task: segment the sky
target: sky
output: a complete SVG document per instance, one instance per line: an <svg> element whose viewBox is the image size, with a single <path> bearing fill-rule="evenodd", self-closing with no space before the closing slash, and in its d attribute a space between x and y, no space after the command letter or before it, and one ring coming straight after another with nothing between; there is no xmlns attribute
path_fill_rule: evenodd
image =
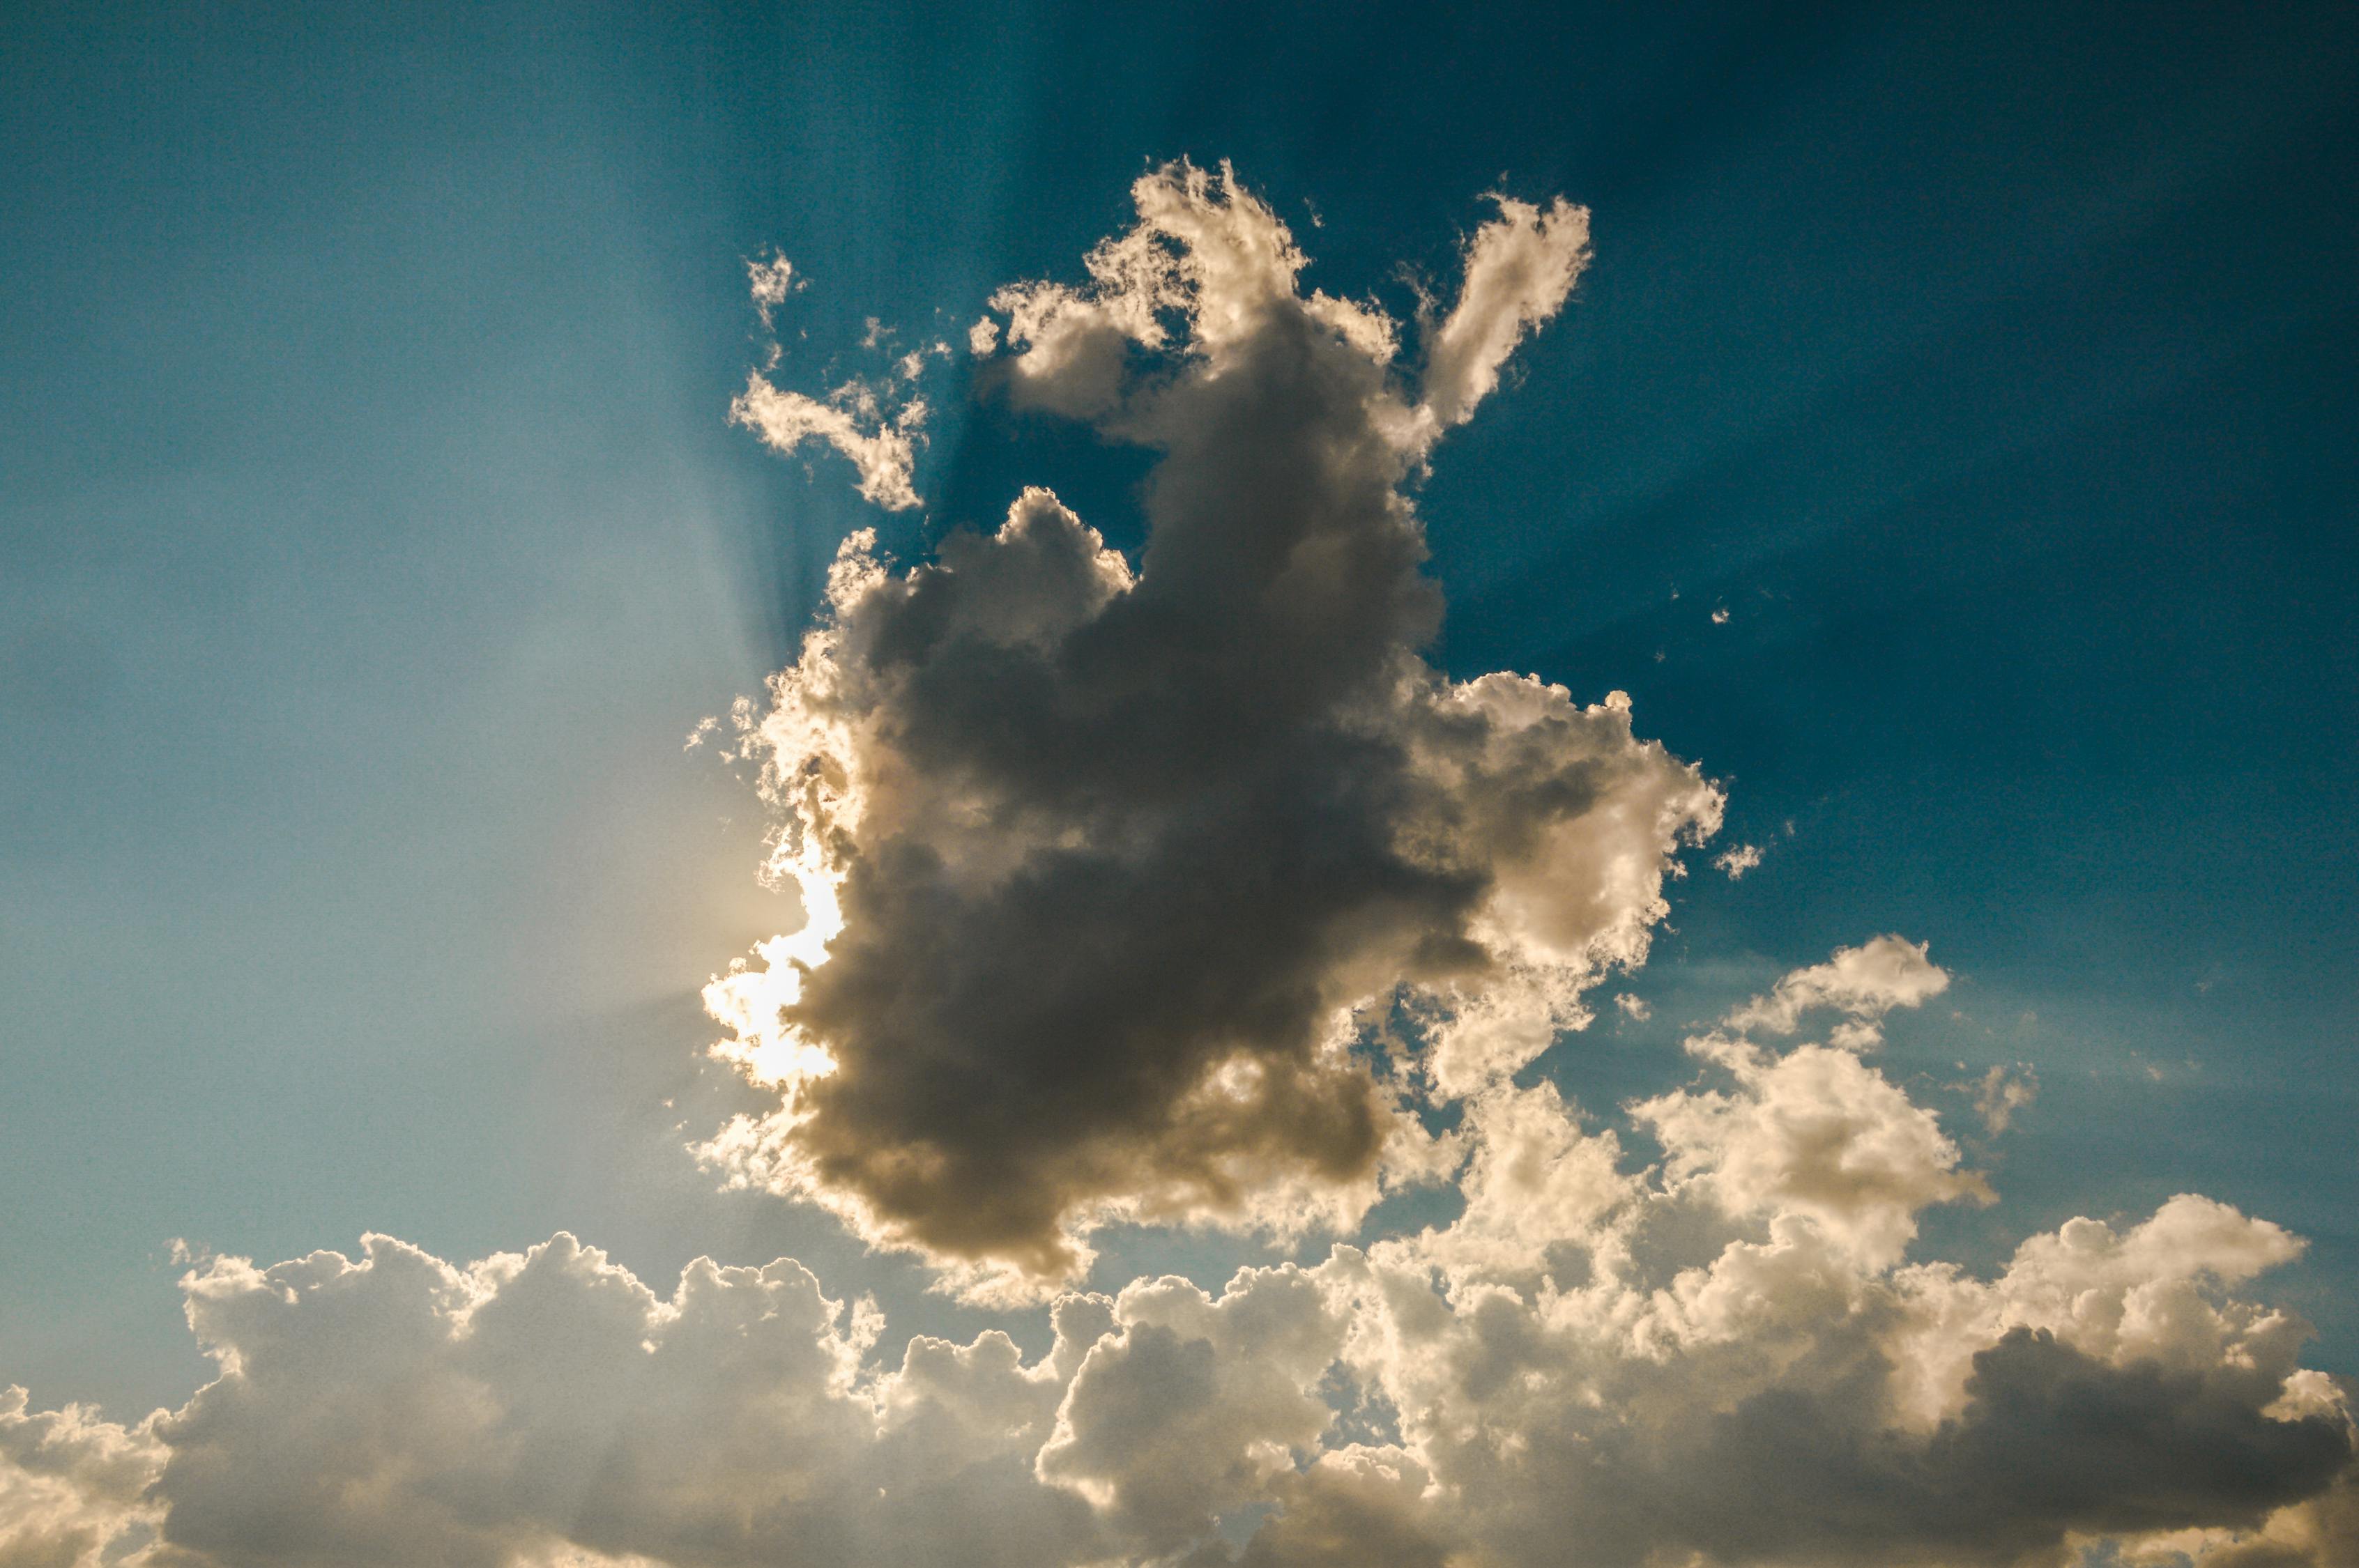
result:
<svg viewBox="0 0 2359 1568"><path fill-rule="evenodd" d="M0 1563L972 1562L976 1519L1016 1562L1479 1563L1843 1562L2327 1568L2359 1541L2348 1413L2359 1368L2355 864L2359 24L2345 6L594 7L14 5L0 38Z"/></svg>

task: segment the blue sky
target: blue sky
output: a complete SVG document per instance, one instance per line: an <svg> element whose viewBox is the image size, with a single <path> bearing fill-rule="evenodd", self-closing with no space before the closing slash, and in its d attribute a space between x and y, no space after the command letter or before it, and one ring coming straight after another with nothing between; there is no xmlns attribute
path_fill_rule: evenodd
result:
<svg viewBox="0 0 2359 1568"><path fill-rule="evenodd" d="M742 1090L701 1062L703 981L793 914L755 881L763 811L747 783L684 736L792 657L839 539L866 524L906 558L1046 482L1120 548L1138 548L1144 455L974 397L964 361L940 371L914 513L864 507L832 453L780 460L725 416L764 350L745 263L782 253L806 285L778 312L781 385L874 371L864 323L953 341L1007 279L1071 276L1151 162L1229 159L1314 257L1306 284L1410 310L1413 276L1446 288L1487 191L1586 204L1596 254L1570 303L1416 489L1449 619L1430 657L1451 676L1536 670L1587 703L1626 689L1639 727L1728 787L1725 840L1765 851L1741 881L1693 856L1649 965L1623 984L1652 1018L1606 1017L1547 1070L1601 1108L1678 1080L1681 1033L1841 946L1902 932L1954 977L1940 1004L1894 1021L1885 1069L1954 1117L1988 1066L2031 1065L2039 1097L1974 1155L2006 1202L1928 1215L1927 1243L1980 1267L2076 1214L2134 1217L2200 1191L2310 1239L2271 1291L2319 1326L2306 1364L2359 1376L2354 928L2359 307L2352 295L2359 23L2342 6L1417 7L11 7L0 96L0 1378L125 1415L182 1400L210 1373L184 1327L169 1243L272 1260L384 1232L459 1260L575 1231L653 1281L699 1254L871 1278L903 1327L964 1335L1016 1317L925 1295L917 1261L870 1256L824 1214L716 1184L683 1151ZM1104 1283L1199 1243L1110 1239Z"/></svg>

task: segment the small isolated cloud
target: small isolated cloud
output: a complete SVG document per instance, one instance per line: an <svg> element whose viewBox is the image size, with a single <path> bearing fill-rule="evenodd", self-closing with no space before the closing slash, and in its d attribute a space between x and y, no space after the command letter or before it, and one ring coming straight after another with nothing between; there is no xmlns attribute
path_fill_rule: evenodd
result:
<svg viewBox="0 0 2359 1568"><path fill-rule="evenodd" d="M1740 880L1748 872L1760 865L1765 852L1758 847L1748 843L1731 847L1713 860L1713 864L1733 881Z"/></svg>
<svg viewBox="0 0 2359 1568"><path fill-rule="evenodd" d="M1710 617L1712 623L1717 625L1723 625L1729 622L1731 614L1727 608L1723 606L1713 609Z"/></svg>
<svg viewBox="0 0 2359 1568"><path fill-rule="evenodd" d="M813 440L833 448L853 464L863 498L887 510L908 510L921 503L914 485L915 458L929 408L909 388L922 370L929 351L916 349L896 361L893 375L881 388L857 378L842 383L823 398L779 388L765 376L780 357L774 343L766 365L750 374L745 389L729 406L729 421L750 430L773 449L788 455ZM774 309L801 285L785 256L774 256L770 261L748 263L751 295L766 332L774 329ZM875 348L890 331L870 317L862 346ZM947 356L948 344L936 344L933 349Z"/></svg>
<svg viewBox="0 0 2359 1568"><path fill-rule="evenodd" d="M889 510L907 510L920 504L912 481L916 448L928 410L923 400L912 398L895 409L884 408L875 392L858 381L843 384L825 401L776 387L757 371L730 407L730 421L754 431L765 444L782 453L791 453L807 440L823 441L852 461L858 475L858 492L864 499Z"/></svg>
<svg viewBox="0 0 2359 1568"><path fill-rule="evenodd" d="M2037 1098L2038 1086L2038 1074L2027 1066L2010 1067L1994 1065L1973 1087L1974 1108L1987 1133L1994 1137L2007 1131L2016 1112L2031 1105Z"/></svg>
<svg viewBox="0 0 2359 1568"><path fill-rule="evenodd" d="M746 264L751 295L765 331L775 330L774 311L790 294L802 287L787 257L774 254L768 261L750 261Z"/></svg>
<svg viewBox="0 0 2359 1568"><path fill-rule="evenodd" d="M1897 935L1879 935L1858 947L1839 949L1828 962L1792 972L1780 979L1769 993L1754 999L1728 1014L1727 1024L1739 1032L1757 1030L1777 1034L1794 1033L1806 1013L1824 1010L1843 1015L1830 1038L1832 1044L1854 1049L1870 1049L1880 1042L1880 1021L1894 1009L1913 1009L1949 988L1950 975L1928 958L1928 944L1913 944Z"/></svg>
<svg viewBox="0 0 2359 1568"><path fill-rule="evenodd" d="M1625 1016L1636 1022L1645 1022L1652 1016L1651 1005L1642 998L1631 993L1624 992L1616 995L1614 999L1615 1006Z"/></svg>

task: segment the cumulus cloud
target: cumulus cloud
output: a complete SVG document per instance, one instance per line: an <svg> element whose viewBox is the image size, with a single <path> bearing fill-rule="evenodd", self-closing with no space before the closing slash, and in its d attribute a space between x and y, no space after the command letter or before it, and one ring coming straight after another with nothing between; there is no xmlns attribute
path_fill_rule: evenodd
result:
<svg viewBox="0 0 2359 1568"><path fill-rule="evenodd" d="M750 261L746 264L750 294L765 330L771 330L775 325L775 311L790 295L804 286L796 277L790 262L784 256L774 254L767 261Z"/></svg>
<svg viewBox="0 0 2359 1568"><path fill-rule="evenodd" d="M79 1406L33 1412L26 1388L0 1388L0 1568L97 1568L100 1563L119 1562L151 1538L155 1513L145 1496L162 1463L164 1449L152 1434L152 1422L126 1429Z"/></svg>
<svg viewBox="0 0 2359 1568"><path fill-rule="evenodd" d="M187 1280L190 1322L222 1375L156 1429L169 1453L157 1485L164 1541L189 1563L502 1564L588 1552L598 1561L690 1564L947 1562L1028 1565L1090 1556L1094 1525L1086 1505L1034 1479L1030 1466L1056 1412L1060 1382L1049 1364L1027 1365L1003 1335L960 1346L916 1338L889 1371L867 1366L874 1316L825 1296L810 1273L788 1260L758 1270L693 1263L667 1299L571 1236L460 1269L386 1237L369 1237L358 1260L324 1252L263 1270L238 1260L218 1260Z"/></svg>
<svg viewBox="0 0 2359 1568"><path fill-rule="evenodd" d="M1951 976L1928 957L1929 946L1886 934L1855 947L1839 949L1827 962L1794 971L1781 979L1770 991L1731 1012L1728 1022L1732 1029L1792 1034L1809 1012L1826 1009L1844 1015L1831 1039L1837 1044L1864 1050L1881 1043L1880 1022L1890 1011L1916 1007L1947 989Z"/></svg>
<svg viewBox="0 0 2359 1568"><path fill-rule="evenodd" d="M1875 1055L1885 1022L1950 985L1924 944L1887 934L1794 970L1687 1041L1664 1092L1592 1108L1542 1059L1607 975L1644 961L1679 850L1718 825L1717 789L1631 729L1630 705L1506 674L1453 682L1422 660L1440 611L1407 490L1438 439L1495 390L1513 348L1560 308L1587 254L1585 214L1506 200L1468 243L1457 303L1420 317L1412 373L1390 317L1298 286L1305 261L1271 212L1226 177L1176 165L1138 183L1139 224L1091 253L1084 283L1014 285L970 341L995 395L1158 452L1136 561L1042 489L903 569L855 535L833 566L825 616L736 734L778 816L771 870L799 888L806 917L706 990L729 1059L775 1098L703 1148L733 1178L820 1201L874 1243L923 1251L955 1286L1041 1305L1024 1335L887 1338L881 1308L827 1290L800 1262L690 1263L665 1292L571 1236L462 1265L386 1236L272 1265L213 1257L182 1279L189 1324L218 1374L181 1407L129 1425L0 1395L0 1568L746 1568L764 1563L1171 1568L2349 1568L2359 1536L2352 1390L2299 1361L2308 1326L2254 1291L2304 1247L2282 1227L2193 1194L2131 1220L2074 1217L1983 1269L1922 1253L1928 1210L1995 1196L1941 1122ZM1299 1243L1293 1261L1075 1292L1093 1225L1122 1219L1256 1225ZM755 378L735 416L784 449L815 438L846 451L880 505L915 505L912 446L864 447L918 423L855 383L822 402ZM1359 1244L1310 1244L1411 1180L1451 1185ZM2027 1101L2031 1081L2002 1073L1978 1087L1986 1128ZM757 305L783 302L791 273L755 272Z"/></svg>
<svg viewBox="0 0 2359 1568"><path fill-rule="evenodd" d="M1430 332L1421 375L1397 367L1399 326L1376 307L1299 287L1305 259L1283 222L1229 176L1173 164L1136 182L1137 223L1089 254L1084 282L1010 285L970 341L996 395L1159 454L1144 492L1148 540L1134 563L1046 490L1025 491L993 531L953 530L928 561L897 570L856 534L836 562L824 620L744 726L780 824L776 870L799 884L811 924L714 984L712 1010L733 1031L723 1050L780 1098L776 1113L734 1123L710 1148L734 1178L821 1201L876 1243L921 1249L979 1291L1041 1291L1086 1264L1088 1230L1107 1219L1348 1227L1392 1180L1430 1164L1402 1088L1413 1079L1456 1097L1520 1066L1587 1016L1581 993L1610 969L1643 959L1675 851L1716 827L1722 799L1695 768L1634 735L1626 697L1582 705L1564 687L1510 674L1451 682L1419 657L1441 614L1407 486L1444 428L1469 418L1517 341L1560 309L1586 254L1584 213L1506 201L1468 243L1458 302ZM784 446L814 432L857 454L867 437L816 423L812 402L756 385L738 407ZM1406 998L1432 1031L1427 1054L1372 1051L1372 1021ZM864 461L864 489L902 504L906 466L875 481Z"/></svg>
<svg viewBox="0 0 2359 1568"><path fill-rule="evenodd" d="M875 1312L830 1296L800 1264L690 1265L667 1296L570 1236L462 1268L386 1238L268 1267L215 1259L185 1277L190 1320L220 1375L182 1408L126 1430L79 1411L30 1415L21 1392L0 1404L0 1563L234 1568L434 1562L466 1568L685 1568L763 1563L1488 1568L1888 1564L2055 1568L2079 1556L2159 1568L2340 1568L2353 1541L2353 1425L2347 1391L2298 1360L2306 1326L2245 1292L2303 1247L2279 1227L2190 1195L2125 1227L2084 1217L2028 1238L1992 1273L1906 1255L1914 1216L1966 1190L1931 1116L1856 1053L1805 1042L1779 1056L1708 1053L1734 1087L1691 1085L1634 1108L1668 1152L1648 1163L1550 1083L1496 1082L1466 1101L1452 1158L1463 1208L1451 1219L1300 1264L1243 1268L1218 1291L1173 1276L1055 1301L1034 1357L1000 1332L885 1346ZM1839 1113L1793 1124L1813 1087Z"/></svg>

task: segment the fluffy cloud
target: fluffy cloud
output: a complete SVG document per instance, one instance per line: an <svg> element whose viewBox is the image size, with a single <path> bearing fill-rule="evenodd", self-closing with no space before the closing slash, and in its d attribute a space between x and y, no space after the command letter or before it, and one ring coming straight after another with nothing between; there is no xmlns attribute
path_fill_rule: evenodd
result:
<svg viewBox="0 0 2359 1568"><path fill-rule="evenodd" d="M886 509L904 510L919 504L912 481L916 447L928 409L922 399L909 398L895 409L884 406L874 389L856 380L842 384L824 401L777 387L756 372L730 407L730 420L754 431L767 446L787 454L811 439L833 447L855 466L861 496Z"/></svg>
<svg viewBox="0 0 2359 1568"><path fill-rule="evenodd" d="M34 1413L25 1388L0 1388L0 1568L96 1568L137 1547L151 1532L154 1514L145 1497L162 1462L164 1451L147 1423L128 1430L78 1406Z"/></svg>
<svg viewBox="0 0 2359 1568"><path fill-rule="evenodd" d="M1016 284L995 296L1006 349L983 373L1013 404L1075 418L1160 456L1144 493L1149 539L1134 564L1045 490L1024 492L995 532L953 531L927 563L895 571L855 535L835 566L825 618L744 733L780 819L777 870L799 883L811 924L715 985L709 1000L734 1036L723 1050L780 1098L776 1113L726 1129L711 1152L736 1178L823 1202L870 1238L962 1268L969 1290L1043 1291L1086 1263L1088 1229L1107 1219L1348 1227L1391 1181L1430 1165L1424 1131L1399 1102L1408 1077L1460 1096L1519 1067L1586 1017L1580 994L1606 970L1642 959L1676 849L1716 827L1721 797L1695 769L1633 735L1626 697L1582 706L1562 687L1505 674L1452 683L1419 658L1441 610L1406 486L1444 428L1469 418L1517 341L1558 310L1586 257L1584 213L1506 201L1469 242L1458 302L1428 333L1421 374L1397 366L1399 327L1377 308L1298 287L1305 258L1271 211L1228 178L1177 164L1138 180L1136 225L1089 254L1086 285ZM1368 1024L1402 996L1431 1024L1430 1054L1386 1060ZM810 402L756 386L738 416L780 416L784 438L818 429Z"/></svg>
<svg viewBox="0 0 2359 1568"><path fill-rule="evenodd" d="M2233 1288L2299 1249L2279 1228L2201 1198L2179 1197L2126 1234L2085 1218L2029 1239L1995 1279L1902 1258L1919 1208L1980 1191L1924 1112L1854 1054L1807 1044L1783 1058L1716 1052L1735 1089L1696 1087L1634 1107L1641 1122L1680 1129L1661 1165L1634 1172L1612 1130L1591 1130L1552 1088L1506 1089L1470 1103L1464 1213L1451 1225L1336 1255L1324 1272L1350 1313L1346 1364L1396 1416L1403 1459L1430 1478L1419 1530L1451 1560L1486 1564L2055 1564L2104 1540L2135 1554L2170 1541L2226 1552L2290 1541L2286 1564L2334 1562L2337 1484L2353 1454L2346 1401L2325 1379L2298 1368L2299 1321L2234 1296ZM1824 1110L1798 1129L1786 1119L1823 1089Z"/></svg>
<svg viewBox="0 0 2359 1568"><path fill-rule="evenodd" d="M824 1296L812 1275L789 1260L759 1270L692 1264L668 1300L571 1236L459 1269L385 1237L369 1237L358 1261L329 1252L261 1270L237 1260L217 1261L187 1281L190 1322L222 1376L156 1428L169 1453L157 1486L170 1563L503 1565L583 1550L603 1560L673 1564L916 1562L1040 1563L1092 1555L1087 1506L1034 1479L1031 1466L1057 1410L1060 1380L1051 1365L1027 1366L1004 1335L962 1346L917 1338L889 1372L865 1367L874 1318Z"/></svg>
<svg viewBox="0 0 2359 1568"><path fill-rule="evenodd" d="M701 1568L768 1562L1490 1568L1886 1564L2058 1568L2081 1553L2156 1568L2339 1568L2354 1539L2352 1415L2344 1390L2298 1362L2304 1325L2244 1292L2302 1245L2277 1227L2190 1195L2125 1228L2082 1217L2028 1238L1991 1275L1903 1255L1892 1220L1960 1195L1955 1152L1923 1141L1922 1111L1856 1054L1805 1042L1780 1057L1710 1047L1705 1061L1734 1087L1698 1084L1636 1107L1640 1125L1699 1124L1649 1165L1549 1084L1495 1083L1464 1102L1455 1218L1300 1265L1243 1269L1218 1292L1170 1276L1056 1301L1036 1358L995 1331L962 1344L920 1336L886 1354L874 1310L832 1299L800 1265L690 1266L668 1297L571 1237L460 1268L385 1238L267 1268L219 1259L186 1277L190 1320L221 1375L180 1410L126 1431L77 1411L31 1416L20 1393L0 1410L0 1498L11 1504L0 1562L212 1568L422 1563L502 1568ZM1799 1142L1763 1131L1818 1078L1778 1079L1777 1062L1841 1060L1860 1076L1826 1091L1842 1112ZM1856 1172L1833 1187L1796 1172Z"/></svg>
<svg viewBox="0 0 2359 1568"><path fill-rule="evenodd" d="M1402 328L1374 307L1301 291L1292 236L1234 182L1180 164L1138 182L1138 225L1091 253L1085 283L1014 285L968 340L996 395L1159 452L1136 562L1043 490L898 571L857 535L835 562L825 617L738 731L779 819L772 870L799 887L807 918L707 989L727 1057L777 1098L704 1148L736 1178L825 1203L874 1243L922 1250L957 1287L1043 1303L1030 1357L1006 1333L886 1343L875 1304L830 1296L801 1264L690 1265L666 1295L572 1236L460 1266L387 1237L269 1266L215 1258L183 1279L189 1323L219 1374L179 1409L128 1425L0 1397L0 1568L749 1568L756 1563L1243 1568L2347 1568L2359 1546L2351 1390L2299 1362L2307 1327L2250 1290L2303 1246L2277 1226L2190 1194L2130 1224L2075 1217L1986 1271L1917 1255L1928 1208L1995 1196L1936 1115L1878 1065L1883 1022L1951 983L1924 945L1885 935L1796 970L1685 1043L1684 1084L1596 1115L1540 1063L1606 974L1644 961L1677 851L1717 826L1721 796L1693 768L1633 736L1629 704L1503 674L1453 683L1419 656L1440 612L1405 487L1565 297L1587 254L1584 213L1506 200L1468 242L1456 304L1418 319L1419 368L1402 367ZM1106 1293L1060 1292L1106 1218L1258 1225L1291 1238L1358 1225L1391 1182L1449 1184L1391 1231L1204 1285L1154 1276ZM915 377L940 345L904 356L885 395L853 382L822 401L753 380L733 414L782 449L818 438L851 456L872 501L914 506ZM2002 1074L1981 1087L1993 1137L2030 1087ZM751 274L766 313L795 286L779 260Z"/></svg>
<svg viewBox="0 0 2359 1568"><path fill-rule="evenodd" d="M1274 1483L1315 1448L1332 1416L1314 1388L1340 1352L1343 1326L1313 1276L1288 1268L1242 1271L1217 1301L1181 1278L1141 1281L1125 1289L1112 1309L1120 1331L1099 1339L1080 1365L1037 1466L1039 1476L1085 1497L1135 1549L1158 1556L1205 1537L1222 1514L1268 1498Z"/></svg>
<svg viewBox="0 0 2359 1568"><path fill-rule="evenodd" d="M1879 1021L1894 1008L1915 1007L1947 986L1948 975L1926 957L1926 946L1886 935L1783 978L1770 993L1732 1011L1729 1025L1792 1032L1807 1011L1826 1007L1841 1013L1825 1044L1805 1044L1780 1055L1717 1031L1688 1041L1689 1052L1725 1070L1734 1086L1728 1093L1690 1088L1634 1105L1631 1115L1661 1141L1668 1177L1734 1217L1775 1215L1809 1225L1832 1244L1870 1264L1896 1262L1916 1234L1916 1215L1930 1205L1993 1196L1980 1176L1958 1169L1960 1152L1929 1112L1855 1054L1880 1043Z"/></svg>
<svg viewBox="0 0 2359 1568"><path fill-rule="evenodd" d="M1781 979L1770 991L1732 1012L1727 1022L1734 1029L1791 1035L1808 1012L1829 1009L1845 1016L1832 1040L1838 1045L1870 1049L1880 1041L1879 1022L1895 1008L1914 1008L1948 989L1950 976L1928 957L1928 946L1886 934L1855 947L1840 949L1826 962L1795 971Z"/></svg>

